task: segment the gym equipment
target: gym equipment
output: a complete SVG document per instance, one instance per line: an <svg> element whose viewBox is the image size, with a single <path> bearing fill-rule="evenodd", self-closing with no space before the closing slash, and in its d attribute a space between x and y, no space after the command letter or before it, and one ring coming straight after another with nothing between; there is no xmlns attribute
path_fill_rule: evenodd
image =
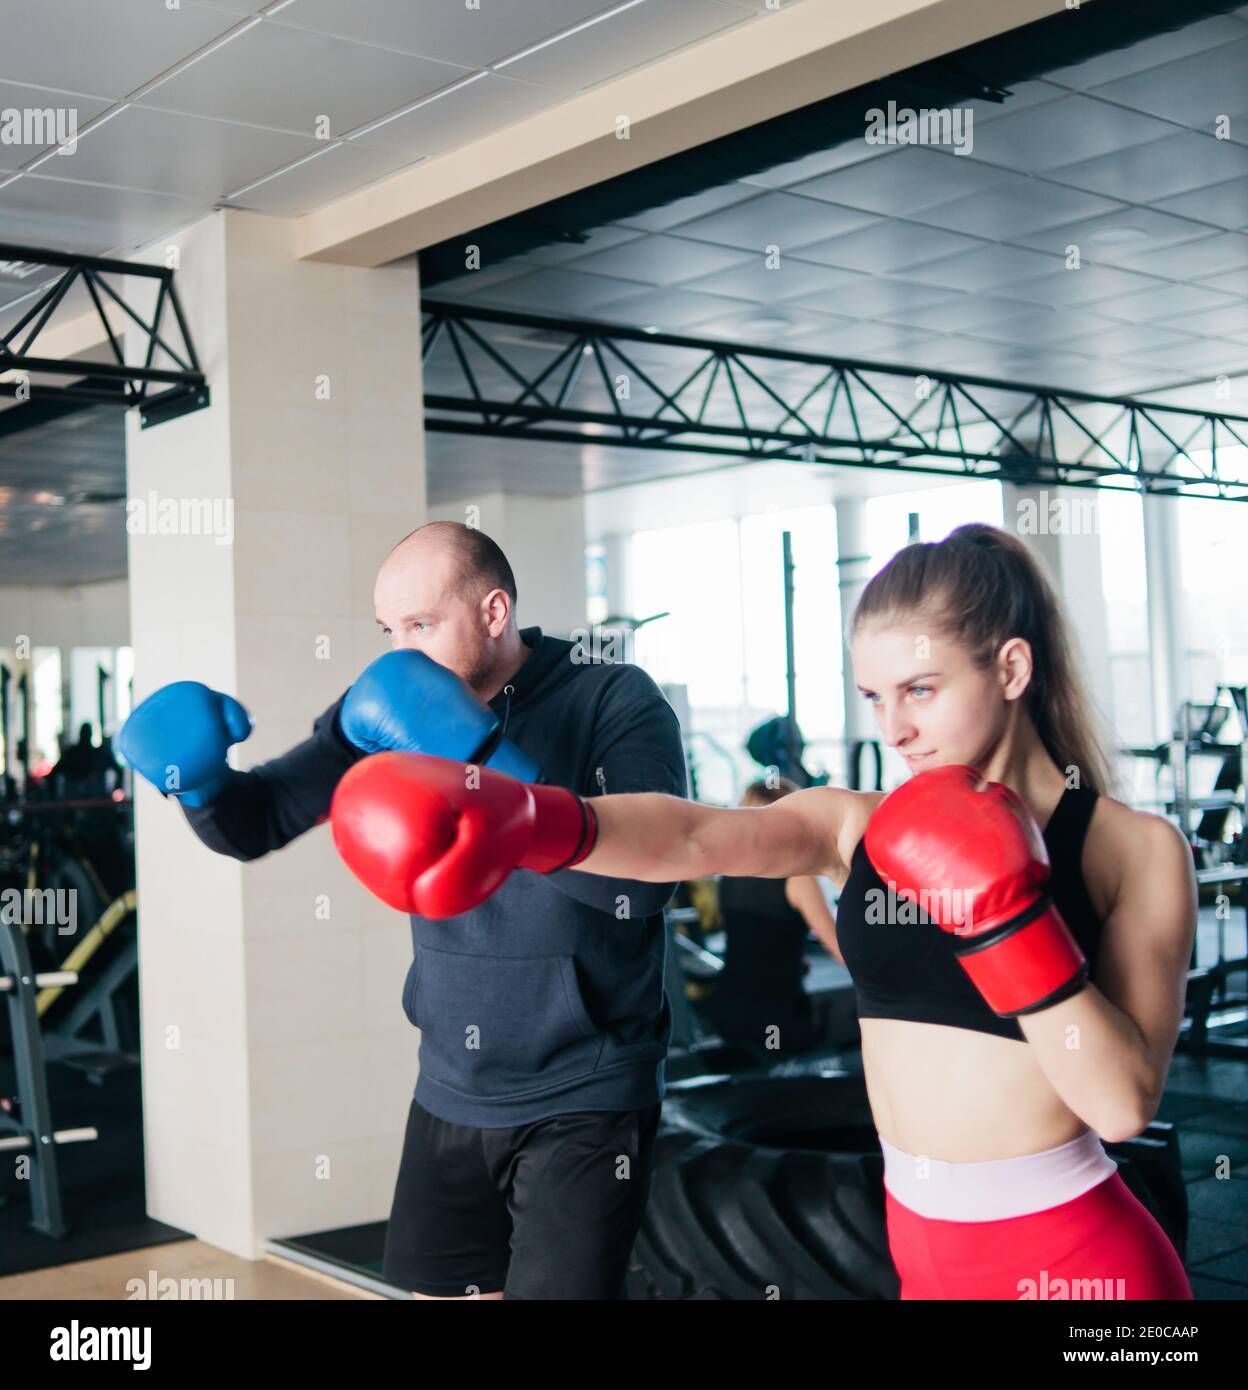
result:
<svg viewBox="0 0 1248 1390"><path fill-rule="evenodd" d="M20 1151L30 1156L29 1194L33 1228L52 1238L64 1237L69 1228L64 1216L56 1155L61 1145L97 1140L99 1132L93 1127L56 1130L53 1125L45 1070L48 1059L44 1051L36 1000L36 991L76 984L77 976L73 971L34 972L25 936L19 925L6 913L0 915L0 995L7 1007L12 1035L16 1070L17 1096L0 1107L0 1151Z"/></svg>
<svg viewBox="0 0 1248 1390"><path fill-rule="evenodd" d="M1227 958L1225 926L1229 907L1243 908L1248 924L1248 816L1245 809L1245 782L1248 777L1248 688L1219 684L1210 703L1185 702L1179 707L1169 761L1174 777L1174 815L1193 852L1200 905L1217 907L1217 960L1202 966L1194 949L1187 983L1185 1027L1178 1045L1190 1051L1248 1061L1248 994L1232 982L1248 970L1248 957ZM1209 758L1218 760L1212 787L1204 796L1196 793L1195 763Z"/></svg>
<svg viewBox="0 0 1248 1390"><path fill-rule="evenodd" d="M79 985L72 992L50 985L37 991L36 1008L45 1059L63 1061L97 1083L108 1072L138 1064L138 955L131 805L115 795L66 800L38 799L4 804L3 836L0 840L0 889L21 891L24 903L38 893L46 904L73 903L73 934L64 933L64 913L45 911L42 921L28 921L25 910L13 927L21 932L35 972L70 971ZM9 1051L11 1039L7 1020L0 1014L0 1059ZM101 761L99 775L110 782L112 773ZM36 797L44 789L36 782Z"/></svg>
<svg viewBox="0 0 1248 1390"><path fill-rule="evenodd" d="M1173 739L1155 746L1123 748L1120 753L1153 767L1156 792L1152 800L1142 803L1172 816L1192 850L1200 907L1216 907L1217 951L1214 962L1202 962L1195 944L1187 979L1184 1021L1177 1046L1184 1051L1248 1061L1248 995L1235 981L1248 971L1248 957L1227 955L1226 924L1230 907L1243 909L1248 926L1248 838L1246 834L1245 779L1248 774L1248 687L1218 684L1210 702L1186 701L1177 708ZM1216 769L1211 779L1199 771L1216 759Z"/></svg>
<svg viewBox="0 0 1248 1390"><path fill-rule="evenodd" d="M897 1298L899 1286L887 1247L882 1159L862 1077L830 1069L819 1075L698 1079L673 1085L664 1104L650 1199L630 1265L630 1296L639 1299L764 1299L773 1288L782 1299ZM1152 1124L1140 1138L1105 1146L1128 1186L1155 1217L1182 1256L1186 1246L1188 1212L1176 1134L1169 1124Z"/></svg>
<svg viewBox="0 0 1248 1390"><path fill-rule="evenodd" d="M711 1079L672 1088L664 1104L649 1201L630 1264L629 1291L633 1299L764 1299L775 1289L781 1299L890 1299L898 1297L898 1280L887 1250L882 1159L860 1078L831 1071L817 1078Z"/></svg>

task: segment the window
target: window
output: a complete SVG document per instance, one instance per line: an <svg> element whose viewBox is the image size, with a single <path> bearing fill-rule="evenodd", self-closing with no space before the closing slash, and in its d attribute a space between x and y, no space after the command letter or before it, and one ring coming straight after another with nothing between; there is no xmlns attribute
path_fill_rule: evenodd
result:
<svg viewBox="0 0 1248 1390"><path fill-rule="evenodd" d="M1137 492L1107 487L1097 492L1103 594L1108 632L1111 691L1110 720L1120 746L1146 746L1154 743L1151 654L1148 621L1147 581L1141 496Z"/></svg>

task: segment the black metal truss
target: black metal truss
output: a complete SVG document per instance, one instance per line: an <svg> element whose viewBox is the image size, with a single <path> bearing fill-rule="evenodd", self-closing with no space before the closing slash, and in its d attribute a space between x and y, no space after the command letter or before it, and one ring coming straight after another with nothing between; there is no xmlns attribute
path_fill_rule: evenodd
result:
<svg viewBox="0 0 1248 1390"><path fill-rule="evenodd" d="M42 281L18 319L0 331L0 395L15 396L29 392L29 398L74 408L97 403L140 408L143 427L206 407L211 397L174 284L174 271L164 267L0 243L0 262L18 263L26 275L41 268L60 273ZM32 349L76 284L87 292L109 346L111 360L86 362L39 356ZM121 341L104 310L106 301L116 305L144 334L143 363L127 363ZM112 277L138 277L157 281L155 303L147 320L124 297L124 287L109 283ZM173 366L154 366L158 350Z"/></svg>
<svg viewBox="0 0 1248 1390"><path fill-rule="evenodd" d="M731 457L738 460L784 460L1081 488L1113 488L1248 502L1248 449L1248 417L943 371L937 367L905 366L660 333L627 327L424 300L425 427L431 431ZM550 359L537 371L535 348ZM501 330L528 330L530 340Z"/></svg>

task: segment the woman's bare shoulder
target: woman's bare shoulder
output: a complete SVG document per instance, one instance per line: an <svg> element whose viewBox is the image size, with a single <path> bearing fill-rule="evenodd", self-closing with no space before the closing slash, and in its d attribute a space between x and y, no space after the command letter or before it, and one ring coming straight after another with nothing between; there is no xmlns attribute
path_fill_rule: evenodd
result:
<svg viewBox="0 0 1248 1390"><path fill-rule="evenodd" d="M1151 872L1169 873L1176 855L1180 861L1190 858L1190 852L1178 828L1162 815L1130 806L1105 793L1097 798L1089 826L1083 854L1085 878L1099 916L1106 917L1121 897L1124 884L1137 881Z"/></svg>
<svg viewBox="0 0 1248 1390"><path fill-rule="evenodd" d="M865 832L866 826L872 814L887 793L880 791L856 791L841 789L843 798L837 845L844 873L848 874L854 853Z"/></svg>
<svg viewBox="0 0 1248 1390"><path fill-rule="evenodd" d="M772 812L783 808L786 815L800 818L808 824L819 828L826 843L835 848L839 863L826 865L824 872L830 877L841 880L847 874L853 851L861 837L871 813L885 794L878 792L861 792L841 787L824 786L805 789L785 797L773 804Z"/></svg>

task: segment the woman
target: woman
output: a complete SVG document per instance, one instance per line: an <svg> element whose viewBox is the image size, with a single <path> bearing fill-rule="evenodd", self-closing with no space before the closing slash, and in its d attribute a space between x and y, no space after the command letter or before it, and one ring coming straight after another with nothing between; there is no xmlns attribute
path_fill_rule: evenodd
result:
<svg viewBox="0 0 1248 1390"><path fill-rule="evenodd" d="M415 884L413 910L446 916L490 892L512 867L578 870L661 883L716 873L779 878L823 873L841 886L837 937L858 996L865 1080L884 1154L888 1235L904 1298L1191 1298L1176 1251L1124 1183L1100 1144L1138 1134L1156 1113L1179 1024L1197 911L1191 851L1170 823L1111 799L1109 767L1060 605L1044 575L1021 542L988 525L963 525L939 543L907 545L864 588L850 631L855 681L876 712L882 735L916 774L890 797L825 787L798 792L763 810L712 808L657 794L613 795L584 802L559 788L528 788L490 775L467 791L458 765L362 764L340 785L334 839L357 873L378 857L368 815L376 809L391 838L400 798L411 836L382 855L388 883ZM978 894L963 926L956 897L969 884ZM899 910L918 891L932 916ZM1041 826L1052 873L1038 847Z"/></svg>
<svg viewBox="0 0 1248 1390"><path fill-rule="evenodd" d="M724 969L716 978L712 993L702 1006L724 1040L743 1042L781 1057L810 1051L819 1040L819 1026L811 998L803 985L807 932L812 930L833 957L840 960L835 921L816 879L810 876L784 878L724 876L718 884L718 903L725 930ZM799 790L788 778L753 781L741 796L742 807L766 807Z"/></svg>

